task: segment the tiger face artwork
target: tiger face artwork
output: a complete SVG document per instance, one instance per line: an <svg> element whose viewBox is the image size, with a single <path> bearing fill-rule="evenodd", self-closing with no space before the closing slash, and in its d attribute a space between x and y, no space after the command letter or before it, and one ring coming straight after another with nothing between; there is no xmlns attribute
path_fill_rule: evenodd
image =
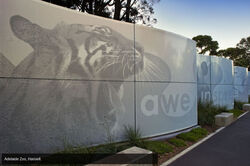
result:
<svg viewBox="0 0 250 166"><path fill-rule="evenodd" d="M42 27L19 15L15 15L10 18L10 24L13 34L19 39L28 44L32 47L33 51L22 60L13 70L8 81L0 94L0 134L0 144L3 152L49 152L54 149L62 147L64 138L71 144L79 144L102 143L106 134L101 124L108 121L112 133L120 129L118 122L118 115L122 112L126 111L124 104L121 99L124 82L133 80L135 76L148 78L161 77L169 77L169 70L167 64L163 63L159 58L149 53L145 53L143 47L134 41L128 39L118 32L109 27L92 25L58 23L53 29L47 29ZM156 65L155 62L162 65Z"/></svg>

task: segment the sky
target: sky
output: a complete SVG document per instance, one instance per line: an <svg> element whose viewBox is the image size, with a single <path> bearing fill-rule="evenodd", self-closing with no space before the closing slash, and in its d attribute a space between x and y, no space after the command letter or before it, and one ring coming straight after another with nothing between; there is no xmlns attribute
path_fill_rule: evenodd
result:
<svg viewBox="0 0 250 166"><path fill-rule="evenodd" d="M212 36L213 40L218 41L220 49L225 49L229 47L235 47L241 38L250 36L250 0L161 0L160 2L154 5L154 9L155 13L154 16L158 21L154 27L157 28L172 32L191 38L198 35L208 35Z"/></svg>

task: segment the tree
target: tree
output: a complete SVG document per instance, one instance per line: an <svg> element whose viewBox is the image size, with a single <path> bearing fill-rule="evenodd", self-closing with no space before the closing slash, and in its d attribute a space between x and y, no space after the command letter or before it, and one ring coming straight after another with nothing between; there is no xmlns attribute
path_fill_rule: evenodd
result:
<svg viewBox="0 0 250 166"><path fill-rule="evenodd" d="M242 38L238 44L237 43L237 48L243 49L247 52L245 53L249 55L250 53L250 36L246 38Z"/></svg>
<svg viewBox="0 0 250 166"><path fill-rule="evenodd" d="M237 44L235 48L228 48L224 50L220 50L218 53L219 56L227 57L234 61L234 65L238 66L247 67L250 72L250 36L246 38L242 38L238 44Z"/></svg>
<svg viewBox="0 0 250 166"><path fill-rule="evenodd" d="M240 66L247 67L250 72L250 36L246 38L242 38L238 44L237 43L236 47L245 51L245 53L241 58L239 61L239 63L242 65Z"/></svg>
<svg viewBox="0 0 250 166"><path fill-rule="evenodd" d="M247 54L245 49L237 47L235 48L226 48L228 49L218 51L218 56L221 56L226 57L234 61L234 65L237 66L247 67L249 71L250 69L250 58L249 54Z"/></svg>
<svg viewBox="0 0 250 166"><path fill-rule="evenodd" d="M153 17L154 11L153 6L154 4L159 2L161 0L44 0L42 1L50 2L54 4L58 5L77 10L83 12L87 12L87 13L114 19L117 20L129 22L141 23L146 25L151 26L157 22L157 20Z"/></svg>
<svg viewBox="0 0 250 166"><path fill-rule="evenodd" d="M219 47L218 48L218 43L217 41L213 41L212 37L207 35L198 35L198 36L191 38L197 42L196 48L197 46L197 52L198 50L199 54L206 54L204 53L209 52L209 55L217 55L217 50Z"/></svg>

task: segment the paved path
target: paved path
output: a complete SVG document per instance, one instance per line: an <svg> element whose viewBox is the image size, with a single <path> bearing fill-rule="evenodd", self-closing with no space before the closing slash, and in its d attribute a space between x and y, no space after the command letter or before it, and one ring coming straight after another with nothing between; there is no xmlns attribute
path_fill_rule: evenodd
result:
<svg viewBox="0 0 250 166"><path fill-rule="evenodd" d="M250 166L250 113L248 113L235 122L200 145L184 155L169 165L170 166Z"/></svg>

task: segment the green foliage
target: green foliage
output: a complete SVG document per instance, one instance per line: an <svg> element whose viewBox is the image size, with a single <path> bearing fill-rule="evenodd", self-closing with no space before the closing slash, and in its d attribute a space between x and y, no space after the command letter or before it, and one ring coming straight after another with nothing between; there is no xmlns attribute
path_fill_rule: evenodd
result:
<svg viewBox="0 0 250 166"><path fill-rule="evenodd" d="M203 126L206 125L213 126L215 122L215 115L220 113L223 112L227 112L227 111L226 107L219 107L215 106L211 103L201 103L199 100L198 105L198 121L199 125Z"/></svg>
<svg viewBox="0 0 250 166"><path fill-rule="evenodd" d="M199 35L195 37L192 38L197 42L196 44L197 48L201 51L198 53L202 54L206 54L204 53L209 52L210 55L216 55L217 53L217 49L219 48L218 43L217 41L213 41L212 37L207 35Z"/></svg>
<svg viewBox="0 0 250 166"><path fill-rule="evenodd" d="M173 138L167 141L177 147L181 147L186 146L185 140L184 142L182 139L175 138Z"/></svg>
<svg viewBox="0 0 250 166"><path fill-rule="evenodd" d="M191 129L193 130L189 131L201 137L203 137L207 135L208 133L208 131L206 129L202 128L198 127L200 128Z"/></svg>
<svg viewBox="0 0 250 166"><path fill-rule="evenodd" d="M248 52L246 53L250 53L250 36L245 38L244 39L243 37L237 45L238 48L244 49Z"/></svg>
<svg viewBox="0 0 250 166"><path fill-rule="evenodd" d="M227 106L212 106L213 108L217 110L217 111L221 113L222 112L227 112L229 110L225 107Z"/></svg>
<svg viewBox="0 0 250 166"><path fill-rule="evenodd" d="M80 146L76 147L70 146L71 147L67 146L69 147L65 147L63 151L58 152L60 155L60 153L67 154L88 154L95 153L96 149L94 148L88 148L84 146Z"/></svg>
<svg viewBox="0 0 250 166"><path fill-rule="evenodd" d="M250 61L250 54L247 54L245 49L236 47L237 48L226 48L228 49L218 51L218 56L222 56L230 59L234 61L234 65L237 66L248 67L246 68L250 69L249 67Z"/></svg>
<svg viewBox="0 0 250 166"><path fill-rule="evenodd" d="M118 152L117 149L117 145L113 143L111 144L107 144L95 147L90 148L90 149L94 149L95 153L108 154L114 154Z"/></svg>
<svg viewBox="0 0 250 166"><path fill-rule="evenodd" d="M237 109L233 109L228 111L231 113L233 113L235 118L239 117L243 112L242 110Z"/></svg>
<svg viewBox="0 0 250 166"><path fill-rule="evenodd" d="M225 49L217 51L219 47L218 48L218 43L217 41L213 41L212 37L207 35L199 35L192 38L198 43L196 45L198 50L200 54L204 54L209 51L209 55L216 55L225 57L230 59L234 61L234 65L237 66L247 67L250 72L250 36L245 38L242 38L238 44L237 43L236 47L232 47Z"/></svg>
<svg viewBox="0 0 250 166"><path fill-rule="evenodd" d="M239 57L241 58L235 62L240 63L240 66L247 67L250 72L250 36L248 37L244 38L243 37L237 45L237 48L245 50L245 53L243 57Z"/></svg>
<svg viewBox="0 0 250 166"><path fill-rule="evenodd" d="M198 139L200 138L193 133L189 132L185 133L182 133L178 135L177 134L177 138L179 138L186 141L197 142L195 141L200 140Z"/></svg>
<svg viewBox="0 0 250 166"><path fill-rule="evenodd" d="M90 147L86 147L82 146L74 148L73 147L71 148L64 149L64 150L59 152L59 153L74 154L91 154L95 153L106 154L114 154L118 152L126 149L131 147L131 145L127 143L113 143L111 144L107 144L101 145Z"/></svg>
<svg viewBox="0 0 250 166"><path fill-rule="evenodd" d="M124 126L125 132L125 136L126 140L129 140L127 141L131 144L129 145L136 146L141 146L143 144L143 140L141 138L141 133L139 128L136 129L136 131L133 127L129 126Z"/></svg>
<svg viewBox="0 0 250 166"><path fill-rule="evenodd" d="M48 2L61 6L76 10L81 12L85 12L91 14L113 19L121 21L140 23L145 24L149 26L152 26L152 24L156 23L157 19L153 18L154 10L153 6L154 4L159 2L161 0L139 0L141 1L135 0L114 0L116 1L110 0L41 0Z"/></svg>
<svg viewBox="0 0 250 166"><path fill-rule="evenodd" d="M164 142L158 141L145 141L144 144L144 148L148 149L149 150L159 154L163 154L166 153L171 152L173 151L173 147L170 145Z"/></svg>
<svg viewBox="0 0 250 166"><path fill-rule="evenodd" d="M250 69L250 36L246 38L242 38L239 43L238 43L236 47L226 48L228 49L221 50L218 52L218 56L228 57L229 58L234 61L234 65L236 66L240 66L248 68L249 71Z"/></svg>
<svg viewBox="0 0 250 166"><path fill-rule="evenodd" d="M191 131L186 133L182 133L178 135L177 134L177 138L179 138L186 141L196 142L197 141L201 138L205 137L207 134L208 133L206 129L201 128L197 128L192 130Z"/></svg>
<svg viewBox="0 0 250 166"><path fill-rule="evenodd" d="M243 110L243 105L247 103L244 102L236 101L234 101L234 109Z"/></svg>

